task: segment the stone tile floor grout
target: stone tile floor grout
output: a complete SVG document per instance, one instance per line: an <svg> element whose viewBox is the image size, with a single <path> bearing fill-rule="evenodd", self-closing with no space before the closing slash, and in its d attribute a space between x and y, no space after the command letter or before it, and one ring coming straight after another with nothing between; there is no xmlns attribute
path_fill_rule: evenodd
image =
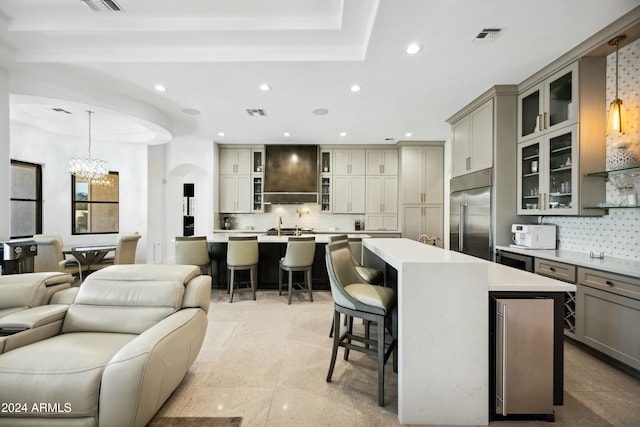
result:
<svg viewBox="0 0 640 427"><path fill-rule="evenodd" d="M183 382L160 410L158 416L243 416L242 427L251 426L399 426L397 415L397 377L388 361L385 371L385 408L377 405L377 378L375 361L370 357L353 351L347 363L339 352L332 383L326 382L332 342L328 335L331 324L333 302L329 291L314 291L314 302L310 303L305 294L295 294L291 305L287 305L286 295L278 296L277 290L258 291L256 302L247 294L239 294L230 305L225 290L212 290L208 330L201 352ZM640 425L640 381L607 364L569 343L565 343L565 405L555 407L556 421L553 425L542 421L490 422L490 426L509 427L522 427L552 425L556 427L570 426L591 427L607 426L628 427Z"/></svg>

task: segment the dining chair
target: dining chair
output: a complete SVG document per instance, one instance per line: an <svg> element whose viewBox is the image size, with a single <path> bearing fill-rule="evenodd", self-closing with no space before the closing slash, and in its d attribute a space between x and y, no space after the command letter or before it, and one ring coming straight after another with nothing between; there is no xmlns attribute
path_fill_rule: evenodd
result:
<svg viewBox="0 0 640 427"><path fill-rule="evenodd" d="M133 234L123 235L118 238L117 244L113 258L103 258L101 262L90 266L90 270L95 271L114 264L135 264L135 260L136 250L138 242L141 236L138 232Z"/></svg>
<svg viewBox="0 0 640 427"><path fill-rule="evenodd" d="M349 237L345 234L340 235L334 235L329 237L330 242L344 241L348 241L352 262L359 275L368 283L376 285L384 283L384 271L364 266L361 264L362 260L362 237Z"/></svg>
<svg viewBox="0 0 640 427"><path fill-rule="evenodd" d="M211 274L211 260L209 254L207 239L205 236L199 236L183 237L179 236L175 238L175 260L176 264L187 265L195 265L200 268L201 274L205 271Z"/></svg>
<svg viewBox="0 0 640 427"><path fill-rule="evenodd" d="M393 353L393 370L397 373L397 320L395 292L391 289L366 283L356 271L352 262L347 240L326 244L326 262L332 296L334 301L333 340L332 356L326 382L331 382L339 346L344 348L344 359L348 361L349 351L352 350L375 356L377 360L378 372L378 404L384 407L384 367L389 358ZM355 333L353 327L353 317L362 319L366 324L375 323L377 328L377 339L368 338L368 333L363 336ZM340 331L340 319L342 314L346 315L349 319L346 330L342 335ZM391 341L386 345L386 332L388 328L391 334Z"/></svg>
<svg viewBox="0 0 640 427"><path fill-rule="evenodd" d="M229 271L228 281L229 287L229 302L232 303L235 284L235 275L236 271L245 270L250 270L250 288L252 291L254 301L256 299L257 279L257 270L259 258L258 241L257 236L229 236L227 248L227 268Z"/></svg>
<svg viewBox="0 0 640 427"><path fill-rule="evenodd" d="M281 295L283 278L283 270L288 272L288 304L290 305L294 285L293 280L293 276L294 272L304 272L304 286L298 285L301 290L308 292L310 301L313 302L312 285L312 267L315 255L316 244L314 236L297 237L293 236L288 239L285 255L279 262L279 295Z"/></svg>
<svg viewBox="0 0 640 427"><path fill-rule="evenodd" d="M74 284L83 282L83 273L89 269L89 265L84 265L78 260L74 258L66 258L62 250L61 239L58 237L42 237L37 235L33 239L39 248L37 254L34 258L34 272L64 272L73 275L78 281L74 280Z"/></svg>

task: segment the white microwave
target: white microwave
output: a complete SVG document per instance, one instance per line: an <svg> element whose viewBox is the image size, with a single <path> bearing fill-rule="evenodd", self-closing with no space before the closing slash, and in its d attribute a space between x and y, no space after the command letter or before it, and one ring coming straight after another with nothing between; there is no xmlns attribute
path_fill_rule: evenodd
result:
<svg viewBox="0 0 640 427"><path fill-rule="evenodd" d="M514 234L513 238L514 246L515 247L531 249L556 249L556 225L522 224L513 224L511 230Z"/></svg>

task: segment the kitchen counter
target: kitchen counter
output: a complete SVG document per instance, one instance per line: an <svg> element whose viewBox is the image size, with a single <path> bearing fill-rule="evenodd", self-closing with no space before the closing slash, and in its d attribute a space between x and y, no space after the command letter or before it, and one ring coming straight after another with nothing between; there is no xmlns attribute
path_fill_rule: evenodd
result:
<svg viewBox="0 0 640 427"><path fill-rule="evenodd" d="M640 277L640 261L631 260L605 256L604 259L590 258L591 254L564 250L523 249L509 246L496 246L496 249L547 260L555 261L593 269L635 277Z"/></svg>
<svg viewBox="0 0 640 427"><path fill-rule="evenodd" d="M324 234L347 234L357 236L361 236L370 234L381 235L387 235L392 236L401 234L401 231L375 230L347 230L324 228L314 228L312 233L317 235ZM216 229L212 234L224 233L247 234L257 234L259 235L268 233L266 229L234 229L230 230L222 229Z"/></svg>
<svg viewBox="0 0 640 427"><path fill-rule="evenodd" d="M550 294L577 290L574 285L497 264L478 258L405 239L379 239L363 239L364 264L380 268L387 263L397 271L398 325L398 347L400 364L398 370L398 417L402 424L432 424L487 425L489 420L488 408L489 396L489 291Z"/></svg>
<svg viewBox="0 0 640 427"><path fill-rule="evenodd" d="M282 235L280 236L267 235L254 231L248 231L239 233L234 230L224 232L214 233L207 236L207 241L210 243L228 243L228 237L236 235L244 236L257 235L258 237L258 243L286 243L291 236ZM331 234L302 234L303 237L315 237L317 243L329 243L330 236L344 234L346 233L342 233L335 232ZM365 238L370 237L366 234L359 234L347 233L348 237L361 237Z"/></svg>

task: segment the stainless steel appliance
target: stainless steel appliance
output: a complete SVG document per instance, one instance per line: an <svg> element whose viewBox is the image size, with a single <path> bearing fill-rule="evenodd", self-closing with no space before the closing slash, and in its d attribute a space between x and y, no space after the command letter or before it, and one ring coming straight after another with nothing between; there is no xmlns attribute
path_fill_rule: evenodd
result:
<svg viewBox="0 0 640 427"><path fill-rule="evenodd" d="M493 244L491 230L491 203L492 181L492 169L487 169L454 178L450 180L450 249L489 260L493 260Z"/></svg>
<svg viewBox="0 0 640 427"><path fill-rule="evenodd" d="M524 224L513 224L511 230L514 234L514 247L530 249L556 249L556 225Z"/></svg>
<svg viewBox="0 0 640 427"><path fill-rule="evenodd" d="M525 299L504 299L496 299L496 353L495 414L505 417L514 416L522 417L527 416L545 416L549 421L553 421L554 379L554 300L545 298Z"/></svg>
<svg viewBox="0 0 640 427"><path fill-rule="evenodd" d="M534 270L534 257L501 250L496 250L496 262L505 265L518 269L526 271L533 272Z"/></svg>

